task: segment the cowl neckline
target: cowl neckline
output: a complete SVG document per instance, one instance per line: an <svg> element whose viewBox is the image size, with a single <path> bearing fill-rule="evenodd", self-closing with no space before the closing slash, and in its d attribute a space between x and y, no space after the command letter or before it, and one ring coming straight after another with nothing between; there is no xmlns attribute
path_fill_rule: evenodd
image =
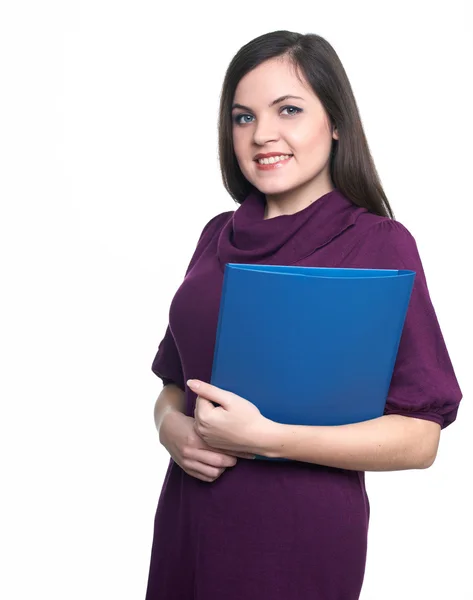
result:
<svg viewBox="0 0 473 600"><path fill-rule="evenodd" d="M322 246L328 243L335 237L354 224L359 207L353 203L336 188L325 194L303 209L291 215L281 215L268 219L264 219L266 199L263 193L254 188L224 225L219 235L217 253L221 268L224 269L226 263L271 264L291 265L301 260Z"/></svg>

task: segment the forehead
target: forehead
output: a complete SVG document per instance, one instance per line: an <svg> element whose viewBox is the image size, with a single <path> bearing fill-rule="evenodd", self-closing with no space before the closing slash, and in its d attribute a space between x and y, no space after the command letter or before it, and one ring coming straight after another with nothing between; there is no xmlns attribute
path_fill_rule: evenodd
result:
<svg viewBox="0 0 473 600"><path fill-rule="evenodd" d="M236 88L234 98L234 103L250 103L248 102L267 104L277 97L288 94L300 96L307 99L315 97L313 90L300 71L296 71L294 65L290 63L288 59L274 58L264 62L245 75L239 82Z"/></svg>

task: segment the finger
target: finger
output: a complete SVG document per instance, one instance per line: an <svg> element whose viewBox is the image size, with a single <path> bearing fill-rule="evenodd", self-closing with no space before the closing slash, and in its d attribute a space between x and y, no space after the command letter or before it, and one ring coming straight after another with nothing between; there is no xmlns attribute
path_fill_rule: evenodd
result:
<svg viewBox="0 0 473 600"><path fill-rule="evenodd" d="M219 477L225 470L225 468L215 467L207 465L198 461L187 461L186 468L186 472L200 479L207 481L213 481Z"/></svg>
<svg viewBox="0 0 473 600"><path fill-rule="evenodd" d="M213 467L230 467L235 465L237 460L233 457L219 451L213 451L201 449L197 448L195 453L192 458Z"/></svg>
<svg viewBox="0 0 473 600"><path fill-rule="evenodd" d="M208 416L209 410L215 408L211 402L200 396L197 396L196 403L194 411L194 418L197 420L204 420Z"/></svg>
<svg viewBox="0 0 473 600"><path fill-rule="evenodd" d="M210 406L212 406L211 402L215 402L228 410L231 401L235 394L217 387L209 383L204 382L200 380L194 380L188 379L187 384L192 391L202 396L209 401Z"/></svg>
<svg viewBox="0 0 473 600"><path fill-rule="evenodd" d="M244 452L240 452L231 450L219 449L218 450L207 444L200 436L196 430L196 432L199 437L203 442L208 450L215 452L219 452L225 454L229 456L236 456L241 458L250 459L254 459L257 455L253 453Z"/></svg>
<svg viewBox="0 0 473 600"><path fill-rule="evenodd" d="M241 453L233 452L228 454L231 455L244 459L251 459L251 460L256 458L256 455L251 453Z"/></svg>

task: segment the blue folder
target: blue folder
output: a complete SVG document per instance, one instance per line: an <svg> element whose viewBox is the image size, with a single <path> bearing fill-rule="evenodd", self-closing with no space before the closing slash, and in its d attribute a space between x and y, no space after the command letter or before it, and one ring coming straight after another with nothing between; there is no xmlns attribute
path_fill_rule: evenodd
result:
<svg viewBox="0 0 473 600"><path fill-rule="evenodd" d="M415 277L415 271L402 270L307 267L227 263L225 267L212 368L211 383L245 398L257 406L264 417L277 422L298 425L339 425L369 420L383 415L403 327ZM289 460L264 457L257 455L258 460Z"/></svg>

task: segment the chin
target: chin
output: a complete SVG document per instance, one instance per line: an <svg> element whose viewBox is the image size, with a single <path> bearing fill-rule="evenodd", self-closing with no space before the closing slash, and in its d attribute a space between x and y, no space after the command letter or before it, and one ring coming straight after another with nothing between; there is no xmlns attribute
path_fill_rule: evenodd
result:
<svg viewBox="0 0 473 600"><path fill-rule="evenodd" d="M286 193L290 191L296 187L296 185L281 182L259 181L251 182L253 186L257 188L261 193L273 195L281 194Z"/></svg>

